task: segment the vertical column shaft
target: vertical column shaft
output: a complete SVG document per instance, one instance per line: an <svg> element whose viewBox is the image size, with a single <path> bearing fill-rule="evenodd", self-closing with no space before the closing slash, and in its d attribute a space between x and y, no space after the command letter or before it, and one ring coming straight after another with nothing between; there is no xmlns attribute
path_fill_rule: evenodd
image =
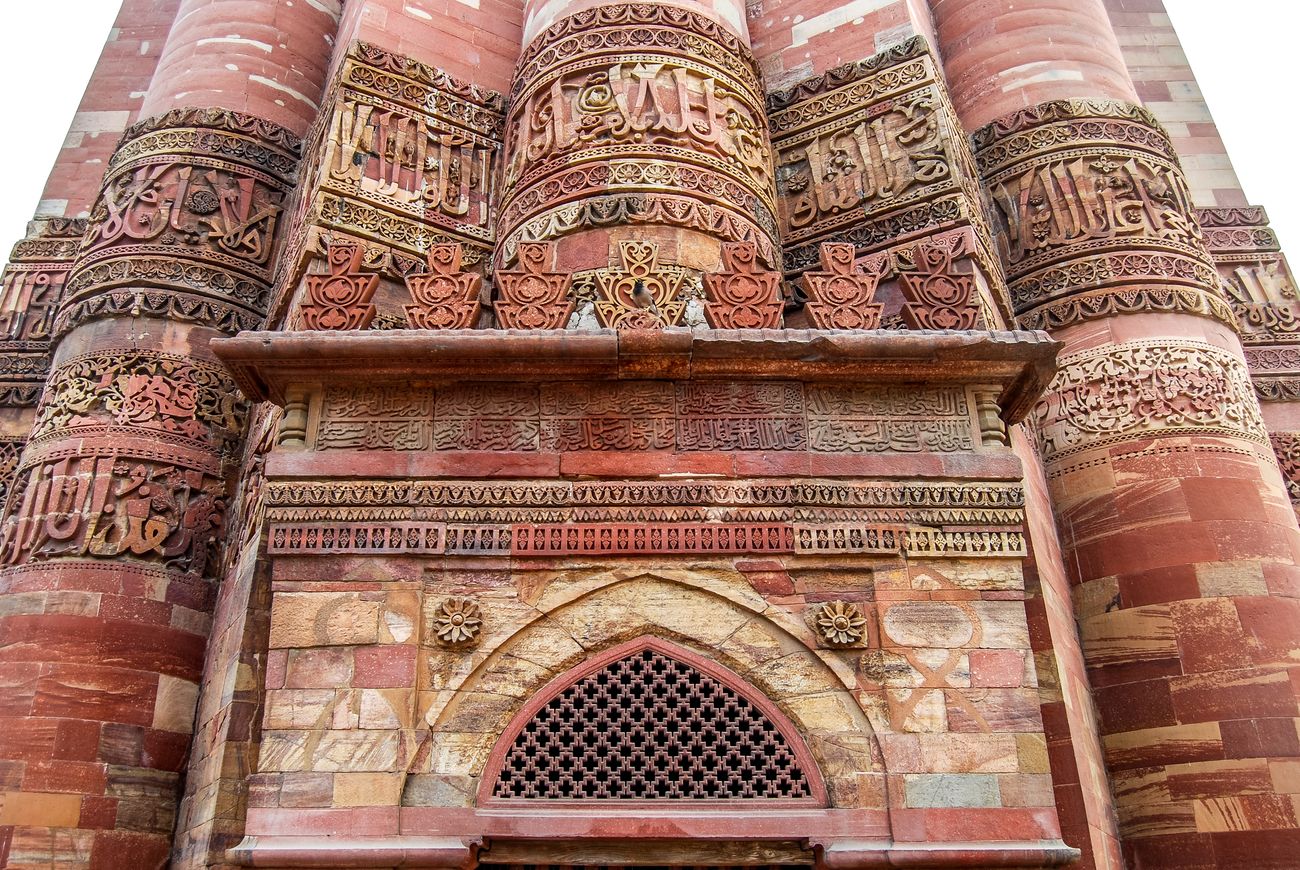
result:
<svg viewBox="0 0 1300 870"><path fill-rule="evenodd" d="M579 273L609 267L632 242L645 246L640 263L653 252L659 264L699 273L719 269L723 242L750 242L770 268L776 264L775 192L759 74L744 34L743 5L729 2L604 6L572 5L548 0L525 7L526 34L537 32L519 60L506 127L506 165L500 197L497 262L513 263L521 242L554 241L557 269ZM681 322L670 312L667 322Z"/></svg>
<svg viewBox="0 0 1300 870"><path fill-rule="evenodd" d="M1300 753L1294 663L1300 644L1299 534L1272 456L1241 348L1193 211L1187 184L1168 137L1136 98L1101 0L932 0L955 107L975 133L977 160L994 208L1013 304L1022 326L1048 329L1065 344L1058 377L1038 408L1037 431L1074 591L1074 602L1128 862L1133 867L1279 866L1300 844L1300 822L1282 774Z"/></svg>
<svg viewBox="0 0 1300 870"><path fill-rule="evenodd" d="M229 472L241 449L248 407L207 348L211 336L259 325L267 302L283 204L293 185L299 141L320 99L335 17L320 3L285 4L268 0L184 1L143 109L148 118L128 130L112 159L54 324L56 344L50 376L6 511L0 548L0 665L6 677L0 756L19 792L4 804L30 807L13 820L9 860L18 866L162 867L168 860L176 818L178 780L189 751L223 542Z"/></svg>

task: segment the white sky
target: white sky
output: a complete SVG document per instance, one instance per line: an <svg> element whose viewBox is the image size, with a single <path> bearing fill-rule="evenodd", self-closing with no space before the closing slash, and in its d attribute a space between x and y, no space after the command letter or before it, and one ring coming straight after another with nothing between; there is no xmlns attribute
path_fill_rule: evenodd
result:
<svg viewBox="0 0 1300 870"><path fill-rule="evenodd" d="M1300 33L1300 3L1289 0L1165 0L1249 199L1268 208L1275 229L1300 266L1300 113L1296 109L1300 78L1296 38ZM0 81L5 82L4 101L12 129L0 141L0 164L9 167L5 193L0 200L0 255L22 236L38 202L45 181L118 8L117 0L7 0L0 9Z"/></svg>

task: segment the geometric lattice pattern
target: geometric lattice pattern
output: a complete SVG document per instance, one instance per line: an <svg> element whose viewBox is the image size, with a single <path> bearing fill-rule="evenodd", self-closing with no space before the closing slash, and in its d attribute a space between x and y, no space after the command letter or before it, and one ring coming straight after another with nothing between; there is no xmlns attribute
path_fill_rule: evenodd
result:
<svg viewBox="0 0 1300 870"><path fill-rule="evenodd" d="M786 740L774 723L747 699L714 678L654 650L644 648L578 681L547 703L521 731L507 756L494 789L495 798L561 800L614 799L637 800L676 799L708 800L810 798L811 786Z"/></svg>

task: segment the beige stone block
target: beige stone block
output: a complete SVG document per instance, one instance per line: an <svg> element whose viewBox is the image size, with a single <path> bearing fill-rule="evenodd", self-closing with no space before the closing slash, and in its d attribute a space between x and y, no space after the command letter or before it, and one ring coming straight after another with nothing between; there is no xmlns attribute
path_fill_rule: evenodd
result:
<svg viewBox="0 0 1300 870"><path fill-rule="evenodd" d="M775 633L768 622L757 618L751 618L743 624L718 647L719 654L737 671L743 673L766 664L798 650L803 645L788 635Z"/></svg>
<svg viewBox="0 0 1300 870"><path fill-rule="evenodd" d="M1170 607L1166 605L1154 605L1110 612L1079 621L1080 635L1085 655L1094 668L1145 661L1156 661L1178 657L1178 648Z"/></svg>
<svg viewBox="0 0 1300 870"><path fill-rule="evenodd" d="M576 641L585 650L596 650L610 645L611 641L633 637L651 630L655 626L646 622L640 614L628 607L610 602L596 600L594 596L580 600L549 615L550 619ZM538 663L550 666L544 659Z"/></svg>
<svg viewBox="0 0 1300 870"><path fill-rule="evenodd" d="M1077 617L1082 619L1106 613L1114 607L1119 595L1119 578L1112 576L1097 579L1075 586L1071 590L1071 596Z"/></svg>
<svg viewBox="0 0 1300 870"><path fill-rule="evenodd" d="M1102 736L1102 744L1108 762L1118 767L1125 768L1148 766L1160 758L1201 756L1206 757L1222 753L1222 741L1219 722L1206 722L1122 732Z"/></svg>
<svg viewBox="0 0 1300 870"><path fill-rule="evenodd" d="M259 770L263 772L298 771L342 772L347 771L390 771L395 768L401 744L401 734L396 731L269 731L264 731L259 760Z"/></svg>
<svg viewBox="0 0 1300 870"><path fill-rule="evenodd" d="M1268 762L1271 779L1274 791L1281 794L1295 794L1300 795L1300 760L1272 760Z"/></svg>
<svg viewBox="0 0 1300 870"><path fill-rule="evenodd" d="M487 733L499 734L506 726L522 704L520 700L506 696L470 691L458 693L446 704L432 729L438 732Z"/></svg>
<svg viewBox="0 0 1300 870"><path fill-rule="evenodd" d="M338 807L380 806L398 806L400 799L404 773L368 773L345 772L333 774L333 804Z"/></svg>
<svg viewBox="0 0 1300 870"><path fill-rule="evenodd" d="M826 665L811 651L805 648L768 662L743 675L769 697L778 700L833 690L843 686Z"/></svg>
<svg viewBox="0 0 1300 870"><path fill-rule="evenodd" d="M0 825L10 825L48 827L75 827L78 823L81 799L80 795L31 792L0 792Z"/></svg>
<svg viewBox="0 0 1300 870"><path fill-rule="evenodd" d="M1203 598L1268 595L1268 587L1259 562L1242 562L1199 563L1194 566L1199 592Z"/></svg>
<svg viewBox="0 0 1300 870"><path fill-rule="evenodd" d="M474 682L473 689L477 691L516 698L528 698L545 686L556 674L549 669L530 661L507 654L495 657L487 664Z"/></svg>
<svg viewBox="0 0 1300 870"><path fill-rule="evenodd" d="M361 600L357 593L312 592L308 593L276 593L273 598L271 619L270 644L272 648L303 648L321 646L374 644L379 640L380 602Z"/></svg>
<svg viewBox="0 0 1300 870"><path fill-rule="evenodd" d="M364 729L392 729L409 728L414 714L414 689L364 689L357 692L359 698L358 727Z"/></svg>
<svg viewBox="0 0 1300 870"><path fill-rule="evenodd" d="M195 713L200 687L194 682L161 674L156 699L152 727L161 730L188 734L193 732Z"/></svg>
<svg viewBox="0 0 1300 870"><path fill-rule="evenodd" d="M1047 774L1006 774L998 776L999 790L1003 806L1012 807L1050 807L1055 805L1051 776Z"/></svg>
<svg viewBox="0 0 1300 870"><path fill-rule="evenodd" d="M499 735L484 733L439 733L432 735L433 741L430 753L429 773L459 776L480 776Z"/></svg>
<svg viewBox="0 0 1300 870"><path fill-rule="evenodd" d="M782 706L801 731L813 731L851 733L861 727L861 712L846 691L813 695L804 695L785 699Z"/></svg>
<svg viewBox="0 0 1300 870"><path fill-rule="evenodd" d="M1014 734L978 734L946 733L919 735L919 747L924 766L921 772L934 773L1016 773L1020 768L1017 743Z"/></svg>
<svg viewBox="0 0 1300 870"><path fill-rule="evenodd" d="M658 628L678 637L691 639L700 645L713 646L720 644L750 619L750 613L707 593L673 583L646 580L618 584L608 592L593 596L601 601L621 605L639 616L642 623Z"/></svg>
<svg viewBox="0 0 1300 870"><path fill-rule="evenodd" d="M882 605L882 628L886 639L893 644L906 647L929 647L962 648L974 641L978 627L971 613L957 603L938 601L897 602L889 606Z"/></svg>
<svg viewBox="0 0 1300 870"><path fill-rule="evenodd" d="M1017 753L1019 762L1019 771L1028 774L1050 773L1050 764L1045 735L1039 734L1016 734Z"/></svg>
<svg viewBox="0 0 1300 870"><path fill-rule="evenodd" d="M548 617L543 617L532 622L520 632L509 639L505 649L509 654L544 667L559 674L587 658L586 651L564 626Z"/></svg>
<svg viewBox="0 0 1300 870"><path fill-rule="evenodd" d="M385 597L381 611L379 643L406 643L413 637L421 616L421 594L415 590L389 591Z"/></svg>
<svg viewBox="0 0 1300 870"><path fill-rule="evenodd" d="M336 717L335 709L341 702L346 708L346 697L331 689L290 689L286 690L270 690L266 692L266 706L264 716L264 728L276 729L322 730L332 725Z"/></svg>
<svg viewBox="0 0 1300 870"><path fill-rule="evenodd" d="M947 707L943 691L936 689L921 688L912 690L887 689L886 694L889 701L889 710L890 722L893 730L908 733L936 733L948 731Z"/></svg>

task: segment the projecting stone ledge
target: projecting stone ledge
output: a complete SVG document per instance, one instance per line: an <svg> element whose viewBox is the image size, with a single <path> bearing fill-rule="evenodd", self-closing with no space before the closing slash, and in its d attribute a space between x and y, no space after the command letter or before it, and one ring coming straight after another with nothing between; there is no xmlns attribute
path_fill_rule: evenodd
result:
<svg viewBox="0 0 1300 870"><path fill-rule="evenodd" d="M211 343L250 399L284 404L286 386L311 380L337 384L428 377L452 377L461 381L522 381L658 379L675 380L732 378L796 380L997 384L1001 418L1008 424L1019 422L1049 383L1055 371L1059 344L1040 331L936 331L690 330L682 328L657 331L545 331L482 330L460 331L247 332Z"/></svg>

